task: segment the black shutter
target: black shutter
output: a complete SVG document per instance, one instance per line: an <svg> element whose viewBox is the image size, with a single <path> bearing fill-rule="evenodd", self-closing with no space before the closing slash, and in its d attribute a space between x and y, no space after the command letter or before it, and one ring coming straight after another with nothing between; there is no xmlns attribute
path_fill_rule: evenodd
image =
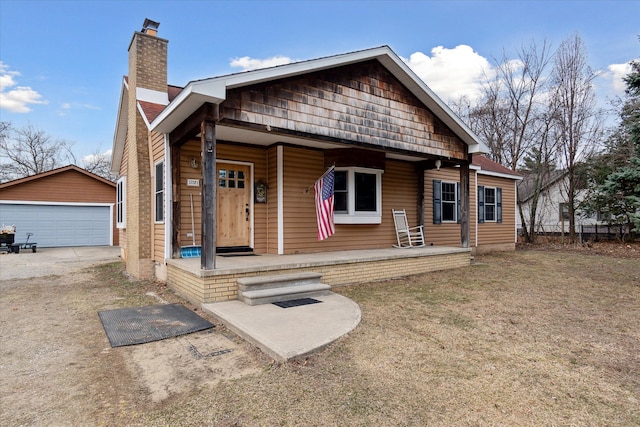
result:
<svg viewBox="0 0 640 427"><path fill-rule="evenodd" d="M503 222L502 221L502 189L498 187L497 189L496 187L496 221L499 223Z"/></svg>
<svg viewBox="0 0 640 427"><path fill-rule="evenodd" d="M433 180L433 224L441 224L442 220L441 215L441 180Z"/></svg>
<svg viewBox="0 0 640 427"><path fill-rule="evenodd" d="M478 197L478 223L484 223L485 219L484 197L484 186L479 186L477 187Z"/></svg>

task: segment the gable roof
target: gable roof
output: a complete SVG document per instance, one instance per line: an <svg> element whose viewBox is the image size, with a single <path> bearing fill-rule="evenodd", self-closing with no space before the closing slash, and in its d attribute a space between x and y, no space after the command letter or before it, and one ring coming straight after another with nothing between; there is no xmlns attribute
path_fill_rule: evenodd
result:
<svg viewBox="0 0 640 427"><path fill-rule="evenodd" d="M473 155L472 164L479 167L478 173L485 175L501 177L518 180L522 180L523 179L522 175L494 161L483 155L477 154Z"/></svg>
<svg viewBox="0 0 640 427"><path fill-rule="evenodd" d="M18 185L52 176L53 175L63 173L69 171L74 171L85 175L91 178L113 187L117 187L115 183L88 171L75 165L68 165L66 166L54 169L41 173L17 179L0 184L0 190Z"/></svg>
<svg viewBox="0 0 640 427"><path fill-rule="evenodd" d="M533 197L537 179L539 175L538 173L526 173L522 181L518 186L518 198L519 202L525 202ZM543 177L542 189L547 189L562 179L568 174L568 170L558 170L560 169L548 172L547 176Z"/></svg>
<svg viewBox="0 0 640 427"><path fill-rule="evenodd" d="M205 102L219 104L226 99L227 90L270 81L372 60L376 59L460 138L469 148L469 153L483 153L488 151L486 146L471 130L387 45L375 48L267 68L192 81L174 98L150 124L150 130L168 134L173 130Z"/></svg>

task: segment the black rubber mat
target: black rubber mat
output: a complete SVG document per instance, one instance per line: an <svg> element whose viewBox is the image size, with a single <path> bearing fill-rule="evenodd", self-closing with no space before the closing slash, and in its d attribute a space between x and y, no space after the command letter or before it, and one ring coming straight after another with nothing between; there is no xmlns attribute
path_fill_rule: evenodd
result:
<svg viewBox="0 0 640 427"><path fill-rule="evenodd" d="M240 252L236 253L225 253L219 254L219 256L224 257L239 257L254 256L258 256L260 255L250 252Z"/></svg>
<svg viewBox="0 0 640 427"><path fill-rule="evenodd" d="M135 345L164 339L212 328L213 324L199 316L181 304L165 304L159 305L102 311L98 312L99 316L112 347Z"/></svg>
<svg viewBox="0 0 640 427"><path fill-rule="evenodd" d="M288 308L306 305L318 303L319 303L323 302L312 298L299 298L301 299L297 299L291 300L271 303L278 306L282 308Z"/></svg>

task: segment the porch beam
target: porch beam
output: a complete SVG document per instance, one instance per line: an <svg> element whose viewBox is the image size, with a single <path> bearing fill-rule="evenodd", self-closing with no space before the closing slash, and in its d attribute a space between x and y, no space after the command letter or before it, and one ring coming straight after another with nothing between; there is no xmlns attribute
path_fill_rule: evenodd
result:
<svg viewBox="0 0 640 427"><path fill-rule="evenodd" d="M205 270L210 270L215 269L216 243L216 226L217 222L216 213L217 188L216 175L216 154L215 115L213 106L207 103L205 118L201 123L202 182L201 225L201 268Z"/></svg>
<svg viewBox="0 0 640 427"><path fill-rule="evenodd" d="M470 248L470 178L469 174L470 170L470 161L460 163L460 231L461 247L466 248Z"/></svg>
<svg viewBox="0 0 640 427"><path fill-rule="evenodd" d="M194 112L184 121L177 126L170 134L170 139L171 143L181 146L190 140L195 138L197 134L201 132L201 125L206 116L207 110L209 104L204 104Z"/></svg>

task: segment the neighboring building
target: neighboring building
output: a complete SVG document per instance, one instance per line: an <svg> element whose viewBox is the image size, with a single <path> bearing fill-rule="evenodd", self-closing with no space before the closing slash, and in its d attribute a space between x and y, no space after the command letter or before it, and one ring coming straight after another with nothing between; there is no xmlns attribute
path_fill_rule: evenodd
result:
<svg viewBox="0 0 640 427"><path fill-rule="evenodd" d="M391 248L396 241L391 209L406 209L410 224L424 223L428 244L468 248L466 264L472 249L513 249L515 245L515 182L519 176L487 160L471 161L487 148L455 114L387 46L264 69L193 81L183 88L167 85L167 41L156 36L158 24L146 19L143 31L135 33L129 48L129 74L123 81L113 149L112 172L119 173L117 209L122 251L129 273L136 277L179 281L192 300L215 300L233 298L235 290L213 294L221 281L213 281L216 252L250 250L260 254L288 255L351 250ZM313 183L332 165L336 171L335 235L321 242L317 238ZM456 218L440 217L440 224L433 224L433 180L456 183ZM195 244L202 248L201 271L185 273L175 261L181 257L181 248ZM480 218L476 211L477 187L482 190ZM449 199L440 205L448 216Z"/></svg>
<svg viewBox="0 0 640 427"><path fill-rule="evenodd" d="M118 245L118 234L115 224L115 216L116 184L74 165L70 165L46 172L0 184L0 224L16 226L15 242L26 242L28 232L33 234L29 241L36 241L40 247Z"/></svg>
<svg viewBox="0 0 640 427"><path fill-rule="evenodd" d="M530 215L536 182L538 176L534 174L525 175L524 179L518 187L518 199L522 209L527 228L537 234L548 234L552 235L570 232L568 197L567 193L568 185L568 176L566 170L555 170L550 172L547 177L543 178L542 187L537 206L535 223L532 229L530 222ZM608 218L604 212L590 215L576 208L576 233L580 233L582 226L606 225ZM577 207L584 198L584 190L577 192L575 203ZM522 227L521 219L518 214L518 230ZM606 229L602 228L600 232L604 233Z"/></svg>

